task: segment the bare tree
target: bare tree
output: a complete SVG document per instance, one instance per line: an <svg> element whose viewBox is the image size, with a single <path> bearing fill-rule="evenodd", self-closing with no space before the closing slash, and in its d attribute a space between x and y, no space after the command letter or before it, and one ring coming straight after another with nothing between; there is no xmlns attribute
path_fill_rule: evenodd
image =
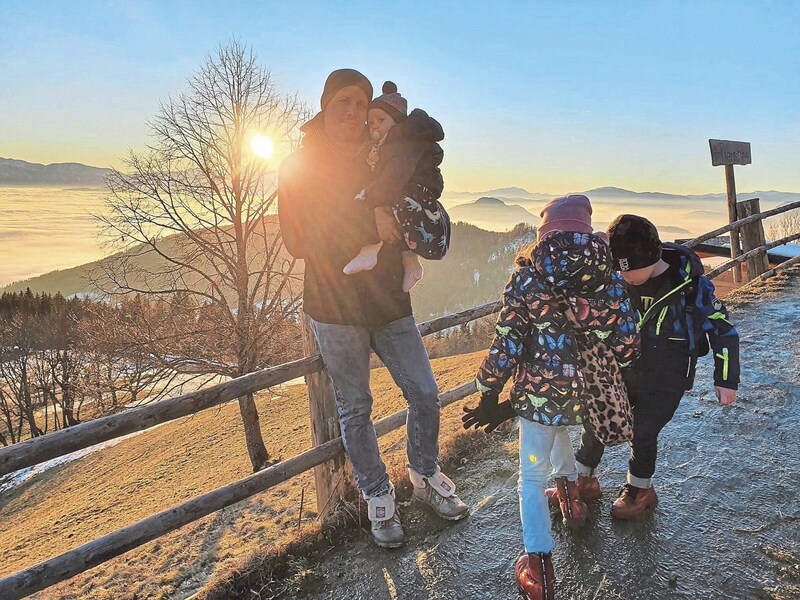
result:
<svg viewBox="0 0 800 600"><path fill-rule="evenodd" d="M772 240L778 240L795 234L800 233L800 210L794 210L782 214L780 217L774 217L777 222L771 222L768 229L768 237Z"/></svg>
<svg viewBox="0 0 800 600"><path fill-rule="evenodd" d="M234 41L208 57L204 65L188 81L186 91L164 103L150 125L152 141L146 152L129 154L123 170L113 172L108 179L110 190L106 215L102 217L108 237L120 251L95 274L95 284L106 293L191 298L215 316L216 322L187 328L185 348L198 347L197 339L207 342L197 355L172 357L174 369L237 377L271 363L264 351L297 316L300 287L293 259L284 252L275 213L276 190L269 163L251 150L252 136L259 135L270 138L280 153L290 150L299 138L299 126L307 114L297 97L279 94L269 72L260 67L253 52ZM248 452L255 471L269 463L252 394L239 399ZM209 346L219 353L212 360L207 355ZM162 346L153 339L152 349L156 355Z"/></svg>

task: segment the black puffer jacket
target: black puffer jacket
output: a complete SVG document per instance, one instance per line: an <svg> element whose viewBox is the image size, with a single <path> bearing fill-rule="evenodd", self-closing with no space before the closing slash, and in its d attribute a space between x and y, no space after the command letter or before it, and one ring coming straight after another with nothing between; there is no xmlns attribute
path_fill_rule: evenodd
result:
<svg viewBox="0 0 800 600"><path fill-rule="evenodd" d="M389 206L402 199L408 186L420 185L430 190L431 196L438 198L443 192L444 182L439 168L443 160L443 150L437 142L444 140L443 128L438 122L421 109L414 109L406 120L394 126L387 136L386 140L380 148L375 181L367 189L367 203L372 207Z"/></svg>
<svg viewBox="0 0 800 600"><path fill-rule="evenodd" d="M372 176L366 157L369 151L369 144L365 133L363 148L354 156L347 156L338 151L322 134L323 118L321 113L301 128L304 134L302 146L284 161L279 170L279 217L284 244L291 255L305 260L304 287L304 310L311 318L324 323L370 327L379 327L412 314L410 296L401 289L403 270L400 248L384 243L375 269L348 276L341 270L360 250L366 218L363 205L353 198L368 185Z"/></svg>

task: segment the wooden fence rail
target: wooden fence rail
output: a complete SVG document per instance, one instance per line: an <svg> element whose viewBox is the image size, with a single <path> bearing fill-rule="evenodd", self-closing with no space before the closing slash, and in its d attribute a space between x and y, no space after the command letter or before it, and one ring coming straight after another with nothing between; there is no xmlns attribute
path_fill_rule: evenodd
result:
<svg viewBox="0 0 800 600"><path fill-rule="evenodd" d="M322 358L317 355L242 376L233 380L161 401L157 403L138 407L57 431L0 449L0 476L109 440L142 430L210 408L254 392L283 383L323 368Z"/></svg>
<svg viewBox="0 0 800 600"><path fill-rule="evenodd" d="M322 358L317 354L299 360L251 373L229 381L178 396L153 404L129 409L119 413L63 429L0 449L0 476L116 438L153 427L236 399L248 393L253 393L323 370ZM501 303L493 302L419 324L420 333L425 336L456 326L499 311Z"/></svg>
<svg viewBox="0 0 800 600"><path fill-rule="evenodd" d="M0 599L20 598L66 579L225 507L268 489L340 455L343 450L341 436L317 444L310 450L243 479L207 493L121 529L53 558L0 580ZM308 376L324 369L322 358L316 353L303 359L257 372L201 390L85 423L0 449L0 476L95 444L149 428L303 376ZM501 302L493 302L420 324L421 335L428 335L496 313L501 309ZM800 207L799 201L778 208L746 217L689 241L684 244L691 247L722 234ZM753 249L709 272L709 276L716 276L758 253L800 237L795 235ZM376 433L380 436L404 426L408 410L403 410L375 422ZM469 382L440 395L442 407L460 400L476 391L474 382ZM778 271L800 262L799 255L760 276L763 280ZM315 401L311 392L313 386L309 385L311 403Z"/></svg>
<svg viewBox="0 0 800 600"><path fill-rule="evenodd" d="M758 214L743 218L686 242L684 245L691 247L730 231L760 220L795 209L800 208L800 201L789 203L771 210L762 212Z"/></svg>
<svg viewBox="0 0 800 600"><path fill-rule="evenodd" d="M4 600L16 600L76 575L194 521L277 485L331 459L343 450L342 439L338 437L287 460L235 482L202 495L125 527L79 547L0 580L0 597ZM375 423L376 434L380 437L403 426L407 417L407 409L392 414ZM470 382L440 395L441 406L447 406L476 392L475 382Z"/></svg>
<svg viewBox="0 0 800 600"><path fill-rule="evenodd" d="M758 254L783 245L795 240L800 239L800 232L766 244L750 250L739 256L718 266L705 274L709 279L713 279L728 270L732 268L735 264L739 264Z"/></svg>

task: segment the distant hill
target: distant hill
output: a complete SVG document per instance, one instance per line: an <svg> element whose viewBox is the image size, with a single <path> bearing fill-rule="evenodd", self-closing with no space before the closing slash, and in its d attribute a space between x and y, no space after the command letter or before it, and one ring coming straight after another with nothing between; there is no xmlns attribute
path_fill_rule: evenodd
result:
<svg viewBox="0 0 800 600"><path fill-rule="evenodd" d="M519 249L535 241L535 228L521 224L509 232L497 232L487 231L465 223L457 223L453 226L450 252L443 261L423 261L425 268L425 277L412 293L416 315L422 320L499 299L514 263L514 259ZM99 291L90 283L89 274L110 259L106 258L69 269L59 270L0 288L0 292L23 291L28 287L34 292L61 293L66 296L81 295L95 296ZM175 236L164 240L165 245L179 244L181 237ZM156 266L154 257L150 255L136 259Z"/></svg>
<svg viewBox="0 0 800 600"><path fill-rule="evenodd" d="M76 163L57 163L46 165L13 159L0 158L0 186L28 186L32 187L47 186L82 187L105 187L104 178L110 173L109 169L99 168Z"/></svg>
<svg viewBox="0 0 800 600"><path fill-rule="evenodd" d="M100 290L92 283L93 273L98 274L117 257L127 255L132 264L151 273L158 273L167 270L166 262L153 251L143 252L141 246L120 253L114 254L102 259L67 269L57 270L24 280L12 283L0 289L0 293L22 291L29 287L33 292L54 293L58 292L67 297L78 295L93 297L100 294ZM159 239L158 244L168 255L177 255L177 249L185 245L185 236L181 233ZM149 284L156 286L159 285L153 275L139 280L129 278L128 282L138 288L147 289ZM276 230L279 226L276 214L265 217L267 231ZM199 277L191 275L187 277L187 286L200 286ZM251 253L254 257L258 251L263 251L263 244L261 250L257 247L253 248ZM264 243L260 238L254 237L254 243ZM287 253L286 259L290 258Z"/></svg>
<svg viewBox="0 0 800 600"><path fill-rule="evenodd" d="M533 243L536 237L535 227L521 223L509 232L492 232L464 223L458 223L453 226L450 251L443 261L423 261L426 275L411 293L416 316L421 320L458 311L499 299L514 265L515 258L521 249Z"/></svg>
<svg viewBox="0 0 800 600"><path fill-rule="evenodd" d="M480 192L471 192L467 191L457 192L445 192L446 195L454 197L460 196L463 197L473 197L477 196L488 197L511 197L528 198L538 194L532 194L523 188L517 187L506 187Z"/></svg>
<svg viewBox="0 0 800 600"><path fill-rule="evenodd" d="M456 222L461 221L470 223L482 228L494 231L505 231L509 230L519 223L529 223L534 224L538 222L538 218L521 206L514 204L507 204L501 199L494 197L482 197L474 202L455 206L448 210L452 221Z"/></svg>

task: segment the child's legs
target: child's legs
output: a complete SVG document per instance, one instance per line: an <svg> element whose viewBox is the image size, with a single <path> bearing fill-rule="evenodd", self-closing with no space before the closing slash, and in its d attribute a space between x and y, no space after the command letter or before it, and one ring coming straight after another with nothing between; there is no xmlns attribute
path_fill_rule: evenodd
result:
<svg viewBox="0 0 800 600"><path fill-rule="evenodd" d="M404 272L402 284L402 288L403 292L409 292L422 278L424 273L424 269L421 263L419 256L410 250L405 250L401 255L404 268Z"/></svg>
<svg viewBox="0 0 800 600"><path fill-rule="evenodd" d="M523 540L526 552L531 553L552 551L554 544L551 533L551 523L547 500L544 493L550 469L550 456L557 428L541 425L520 417L519 447L520 457L520 471L519 486L520 510L523 532Z"/></svg>
<svg viewBox="0 0 800 600"><path fill-rule="evenodd" d="M565 477L571 481L577 480L578 473L576 463L575 456L567 427L553 427L555 430L554 441L550 456L550 460L553 468L553 474L557 477Z"/></svg>
<svg viewBox="0 0 800 600"><path fill-rule="evenodd" d="M378 261L378 255L383 245L383 242L377 242L379 243L363 246L357 255L344 267L343 272L348 275L370 270L374 269Z"/></svg>
<svg viewBox="0 0 800 600"><path fill-rule="evenodd" d="M658 435L663 428L672 418L678 406L683 395L683 391L667 391L653 390L642 393L633 409L634 436L631 446L631 457L629 464L628 483L640 488L649 488L652 484L652 477L655 471L657 452Z"/></svg>
<svg viewBox="0 0 800 600"><path fill-rule="evenodd" d="M441 207L433 193L425 187L417 185L411 185L406 188L406 196L394 204L392 208L396 218L401 227L406 244L410 250L424 258L435 260L442 259L447 250L449 243L450 221L446 213Z"/></svg>
<svg viewBox="0 0 800 600"><path fill-rule="evenodd" d="M368 246L376 244L381 241L377 231L377 226L375 220L375 214L373 209L368 206L365 202L356 200L353 203L355 210L352 211L352 228L349 233L351 238L358 241L363 246Z"/></svg>
<svg viewBox="0 0 800 600"><path fill-rule="evenodd" d="M576 454L577 468L580 475L589 476L599 464L604 453L605 447L595 436L592 429L586 421L583 427L580 446Z"/></svg>

